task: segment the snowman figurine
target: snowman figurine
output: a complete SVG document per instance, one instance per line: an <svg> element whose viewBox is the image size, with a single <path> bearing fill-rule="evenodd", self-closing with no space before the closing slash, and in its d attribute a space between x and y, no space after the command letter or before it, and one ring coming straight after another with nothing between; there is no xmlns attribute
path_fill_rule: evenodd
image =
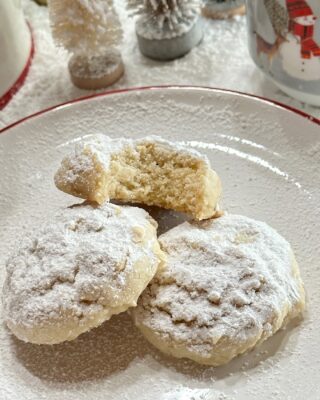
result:
<svg viewBox="0 0 320 400"><path fill-rule="evenodd" d="M286 3L289 17L288 32L286 36L286 42L284 42L280 48L280 54L282 57L282 62L283 68L291 77L307 81L318 80L320 79L320 47L314 37L315 25L317 18L314 14L312 9L305 0L286 0Z"/></svg>

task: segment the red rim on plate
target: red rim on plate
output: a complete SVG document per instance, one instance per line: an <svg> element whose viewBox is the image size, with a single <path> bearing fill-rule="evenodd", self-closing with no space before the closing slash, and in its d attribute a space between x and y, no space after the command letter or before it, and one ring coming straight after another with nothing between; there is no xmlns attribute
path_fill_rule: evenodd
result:
<svg viewBox="0 0 320 400"><path fill-rule="evenodd" d="M122 89L113 90L106 92L93 94L86 96L78 98L52 106L25 117L1 129L0 130L0 134L5 132L18 125L28 120L54 110L79 102L94 98L107 96L109 95L123 93L135 91L154 90L165 89L175 89L179 88L186 89L200 89L211 90L217 92L229 93L260 100L264 103L270 104L294 113L299 115L320 126L320 119L317 118L300 110L282 103L259 96L242 92L232 90L217 88L201 86L179 85L164 85L162 86L155 86L137 87Z"/></svg>
<svg viewBox="0 0 320 400"><path fill-rule="evenodd" d="M28 58L27 59L26 63L22 71L17 79L11 87L4 95L0 97L0 110L1 110L9 103L12 98L16 93L22 86L28 74L34 54L35 50L34 38L33 36L32 29L29 23L27 23L30 32L31 40L31 45ZM2 130L0 130L1 134Z"/></svg>

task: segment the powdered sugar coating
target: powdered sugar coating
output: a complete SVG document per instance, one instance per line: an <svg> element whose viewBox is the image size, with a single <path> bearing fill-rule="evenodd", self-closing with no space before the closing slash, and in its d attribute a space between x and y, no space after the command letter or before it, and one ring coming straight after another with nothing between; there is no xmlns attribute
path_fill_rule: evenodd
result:
<svg viewBox="0 0 320 400"><path fill-rule="evenodd" d="M178 143L174 143L157 136L149 136L136 140L124 138L112 138L103 134L98 134L83 139L81 142L76 144L74 152L69 155L62 161L62 169L58 171L55 177L56 184L59 186L59 182L66 184L71 185L83 175L95 169L94 166L95 157L103 167L104 171L109 169L111 157L116 154L129 147L133 152L137 152L136 148L139 144L150 143L156 143L178 153L184 153L194 158L203 160L210 167L210 162L206 156L191 148ZM63 167L64 162L68 165L68 169Z"/></svg>
<svg viewBox="0 0 320 400"><path fill-rule="evenodd" d="M116 140L102 134L98 134L84 139L79 143L76 144L73 153L65 157L65 158L61 163L68 162L70 168L63 170L63 175L59 175L59 170L55 177L56 182L60 180L60 179L69 184L73 184L83 173L94 169L94 161L92 155L93 153L98 161L102 164L105 169L109 169L110 160L112 154L120 152L125 146L130 144L131 140L122 138Z"/></svg>
<svg viewBox="0 0 320 400"><path fill-rule="evenodd" d="M84 205L78 205L60 211L53 220L44 224L36 234L26 235L18 249L7 261L7 276L3 291L4 317L8 325L19 338L28 341L50 343L73 339L81 333L101 323L115 314L135 305L139 295L155 273L159 262L158 253L160 254L156 236L156 224L143 209L132 207L121 207L109 204L99 207Z"/></svg>
<svg viewBox="0 0 320 400"><path fill-rule="evenodd" d="M269 337L282 326L285 321L297 315L304 308L304 292L298 269L289 243L267 224L237 215L226 215L220 218L195 224L187 222L169 231L159 238L162 248L168 255L168 268L158 273L139 300L139 305L134 311L134 318L137 325L151 342L161 349L176 356L188 357L200 362L216 365L226 362Z"/></svg>
<svg viewBox="0 0 320 400"><path fill-rule="evenodd" d="M202 160L209 164L208 158L203 154L187 146L182 145L178 143L171 142L155 135L153 135L138 139L116 138L112 138L103 134L97 134L83 139L79 144L78 142L75 148L74 159L75 164L77 162L85 167L86 167L86 163L89 169L92 165L87 164L87 154L83 153L84 148L90 149L93 154L96 154L100 162L103 163L105 168L107 169L109 165L111 156L115 153L118 153L125 148L129 147L133 149L140 144L149 143L156 143L177 152L181 152ZM67 158L72 159L72 155Z"/></svg>

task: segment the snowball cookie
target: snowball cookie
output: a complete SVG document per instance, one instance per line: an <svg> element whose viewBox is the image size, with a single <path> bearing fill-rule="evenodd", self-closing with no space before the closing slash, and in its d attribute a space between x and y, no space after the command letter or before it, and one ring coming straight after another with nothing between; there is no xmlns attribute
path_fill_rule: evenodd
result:
<svg viewBox="0 0 320 400"><path fill-rule="evenodd" d="M101 203L110 199L158 206L191 214L196 219L204 219L214 216L218 200L221 193L221 185L219 177L211 168L207 157L185 146L179 145L154 136L136 140L120 138L112 139L104 135L95 135L76 145L75 150L63 160L61 165L55 176L55 184L61 190L72 195Z"/></svg>
<svg viewBox="0 0 320 400"><path fill-rule="evenodd" d="M19 339L38 344L53 344L72 339L109 319L113 314L117 314L135 305L139 296L154 275L163 258L156 236L156 224L144 210L133 207L121 207L110 204L95 207L84 204L61 210L56 216L41 227L38 232L26 236L18 249L7 261L7 276L3 290L4 319L11 330Z"/></svg>
<svg viewBox="0 0 320 400"><path fill-rule="evenodd" d="M139 299L138 307L132 310L135 323L149 341L160 350L176 357L186 357L200 363L215 366L226 363L236 356L252 348L272 335L290 319L296 316L303 310L305 299L303 284L300 277L299 270L289 243L267 224L238 215L225 215L220 218L200 223L184 223L159 237L160 244L167 255L167 269L159 271Z"/></svg>

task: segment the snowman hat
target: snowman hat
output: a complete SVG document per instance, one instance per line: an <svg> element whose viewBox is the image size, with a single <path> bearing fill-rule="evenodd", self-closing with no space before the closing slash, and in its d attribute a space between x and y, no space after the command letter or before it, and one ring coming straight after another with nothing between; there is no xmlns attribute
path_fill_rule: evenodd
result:
<svg viewBox="0 0 320 400"><path fill-rule="evenodd" d="M313 11L312 10L305 0L286 0L288 10L290 19L292 19L303 16L307 16L314 15Z"/></svg>

